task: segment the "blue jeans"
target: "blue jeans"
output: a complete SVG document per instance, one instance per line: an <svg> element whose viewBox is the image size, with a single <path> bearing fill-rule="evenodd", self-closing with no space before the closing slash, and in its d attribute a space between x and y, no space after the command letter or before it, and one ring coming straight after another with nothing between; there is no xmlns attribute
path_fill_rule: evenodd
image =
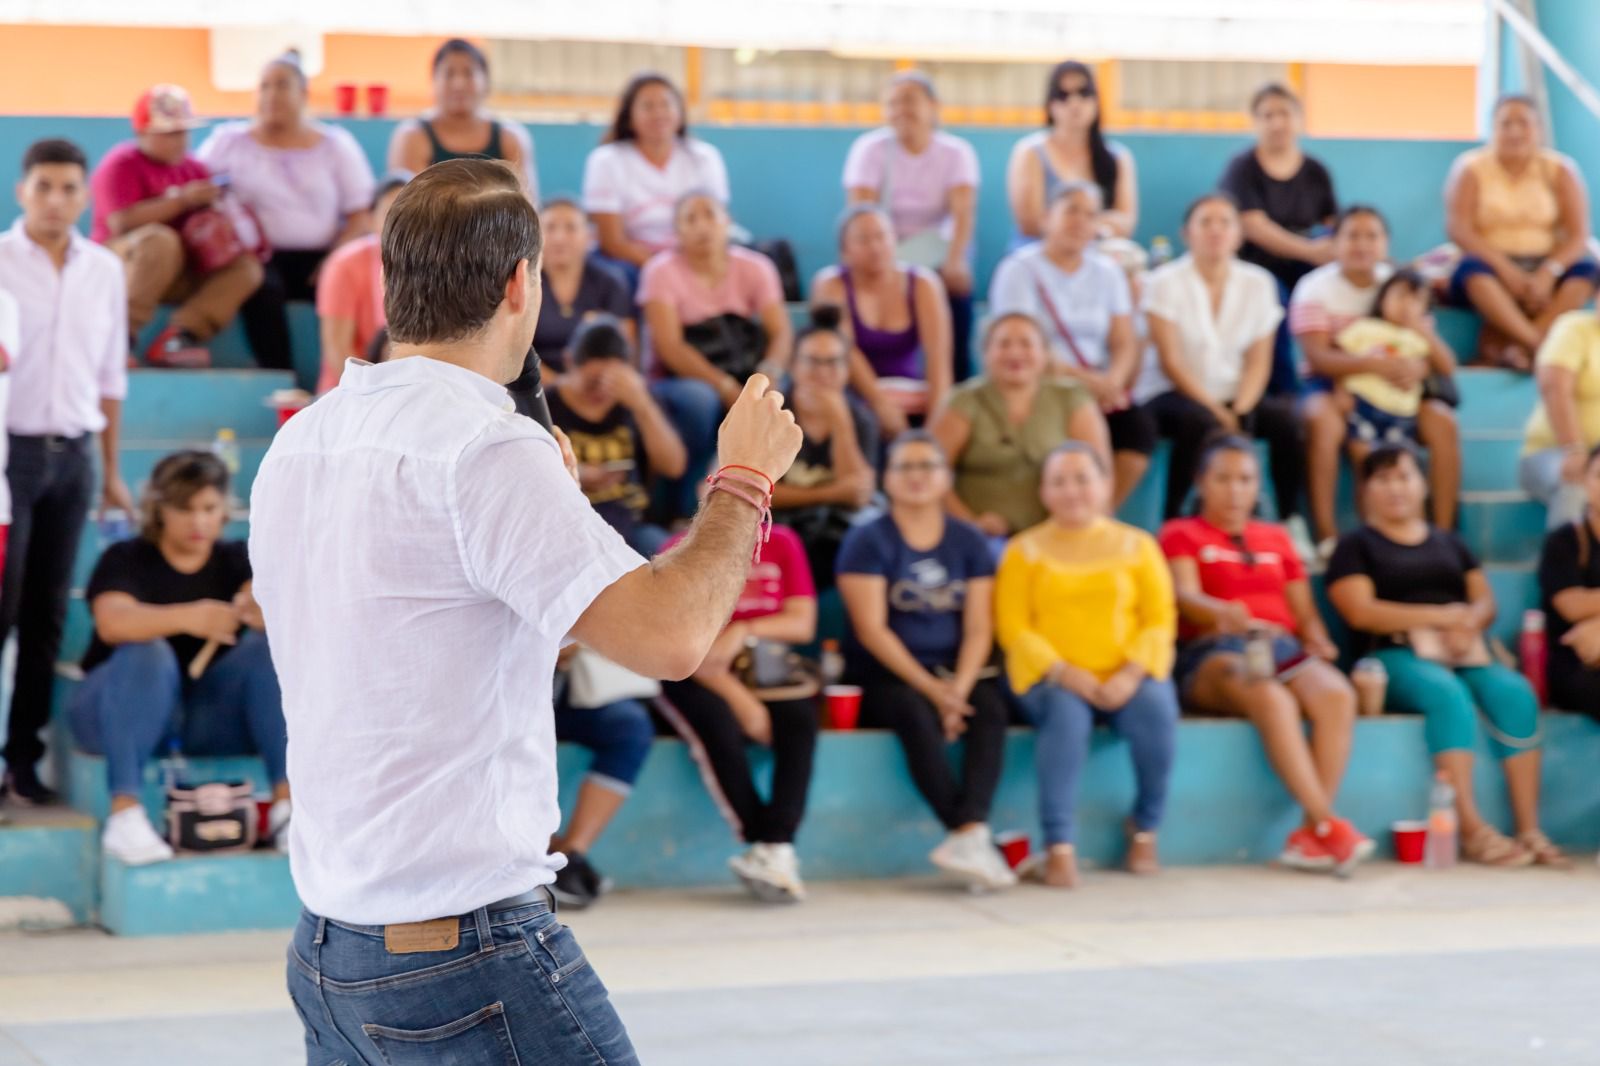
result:
<svg viewBox="0 0 1600 1066"><path fill-rule="evenodd" d="M1036 756L1041 820L1047 845L1074 841L1077 784L1088 752L1093 725L1110 724L1128 743L1138 786L1132 820L1138 830L1154 830L1161 822L1174 752L1179 709L1172 682L1146 679L1125 706L1111 713L1093 707L1078 696L1058 686L1042 681L1020 698L1023 709L1037 729Z"/></svg>
<svg viewBox="0 0 1600 1066"><path fill-rule="evenodd" d="M550 904L542 901L491 914L484 908L459 918L459 945L442 951L389 954L383 927L349 925L303 912L288 952L287 980L290 997L304 1027L307 1066L355 1066L359 1064L509 1066L637 1066L638 1058L601 980L588 963L570 930L558 921Z"/></svg>
<svg viewBox="0 0 1600 1066"><path fill-rule="evenodd" d="M595 755L588 776L611 791L628 794L651 750L655 734L653 721L644 705L636 700L624 700L596 708L574 708L562 702L555 709L555 728L557 741L578 743Z"/></svg>
<svg viewBox="0 0 1600 1066"><path fill-rule="evenodd" d="M116 646L110 658L92 670L72 696L68 709L69 723L79 749L106 757L109 788L113 795L139 795L145 765L168 735L177 732L183 752L192 755L232 755L260 753L272 784L286 781L286 729L279 686L264 633L243 631L239 644L217 659L198 681L187 682L176 654L165 639Z"/></svg>
<svg viewBox="0 0 1600 1066"><path fill-rule="evenodd" d="M683 440L687 451L687 465L683 477L663 481L666 502L675 516L683 517L692 516L698 508L697 489L716 456L718 431L724 414L721 400L710 384L696 379L667 378L650 383L651 393Z"/></svg>

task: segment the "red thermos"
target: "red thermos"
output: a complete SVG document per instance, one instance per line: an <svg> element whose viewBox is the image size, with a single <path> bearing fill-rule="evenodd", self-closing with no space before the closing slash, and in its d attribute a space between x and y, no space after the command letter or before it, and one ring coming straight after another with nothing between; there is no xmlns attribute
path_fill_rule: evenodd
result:
<svg viewBox="0 0 1600 1066"><path fill-rule="evenodd" d="M1548 698L1546 674L1547 654L1545 615L1539 610L1528 610L1524 613L1519 645L1519 655L1523 672L1533 687L1542 706L1547 705Z"/></svg>

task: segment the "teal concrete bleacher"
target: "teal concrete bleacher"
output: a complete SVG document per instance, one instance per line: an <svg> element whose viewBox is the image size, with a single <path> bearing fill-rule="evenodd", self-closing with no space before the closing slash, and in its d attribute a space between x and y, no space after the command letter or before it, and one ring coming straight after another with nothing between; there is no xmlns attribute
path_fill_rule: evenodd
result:
<svg viewBox="0 0 1600 1066"><path fill-rule="evenodd" d="M0 897L27 897L59 901L67 908L75 922L84 923L93 919L96 905L96 874L99 857L98 837L94 820L74 810L49 809L36 811L12 810L7 823L0 823Z"/></svg>
<svg viewBox="0 0 1600 1066"><path fill-rule="evenodd" d="M291 880L288 857L267 850L248 853L211 856L189 855L169 863L130 868L114 858L104 861L100 872L100 925L117 936L149 936L290 928L302 909Z"/></svg>

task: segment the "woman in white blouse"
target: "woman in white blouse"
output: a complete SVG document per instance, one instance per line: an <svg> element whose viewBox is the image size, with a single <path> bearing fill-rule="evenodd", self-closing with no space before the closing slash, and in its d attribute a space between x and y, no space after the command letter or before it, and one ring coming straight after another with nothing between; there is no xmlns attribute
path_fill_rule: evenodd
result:
<svg viewBox="0 0 1600 1066"><path fill-rule="evenodd" d="M1299 430L1291 408L1261 404L1272 369L1274 335L1282 315L1274 279L1266 270L1236 258L1243 236L1238 210L1226 193L1212 192L1194 201L1185 212L1182 234L1189 253L1151 273L1145 284L1144 309L1155 353L1136 389L1136 398L1152 415L1162 436L1172 440L1165 516L1177 516L1193 482L1204 439L1218 430L1253 435L1268 442L1280 516L1297 511L1302 471Z"/></svg>

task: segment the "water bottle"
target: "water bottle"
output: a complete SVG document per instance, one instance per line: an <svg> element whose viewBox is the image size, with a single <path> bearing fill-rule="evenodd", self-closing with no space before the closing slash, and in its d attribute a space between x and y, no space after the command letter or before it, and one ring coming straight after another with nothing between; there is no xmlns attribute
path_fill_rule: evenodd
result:
<svg viewBox="0 0 1600 1066"><path fill-rule="evenodd" d="M820 662L822 681L823 686L838 684L844 672L844 657L840 652L837 640L829 639L823 641Z"/></svg>
<svg viewBox="0 0 1600 1066"><path fill-rule="evenodd" d="M1455 790L1442 770L1437 774L1430 793L1430 808L1426 841L1425 864L1428 868L1439 869L1452 867L1456 863L1458 850L1458 826L1455 805Z"/></svg>
<svg viewBox="0 0 1600 1066"><path fill-rule="evenodd" d="M128 539L132 536L131 520L127 512L121 509L107 509L101 514L97 528L101 549Z"/></svg>
<svg viewBox="0 0 1600 1066"><path fill-rule="evenodd" d="M1546 620L1542 611L1531 609L1524 612L1519 644L1519 655L1523 673L1532 686L1542 707L1547 703L1547 661Z"/></svg>
<svg viewBox="0 0 1600 1066"><path fill-rule="evenodd" d="M1152 269L1159 267L1171 261L1174 257L1174 248L1166 236L1158 235L1152 240L1150 248L1150 264Z"/></svg>
<svg viewBox="0 0 1600 1066"><path fill-rule="evenodd" d="M211 451L223 464L232 480L237 477L240 469L240 454L236 433L230 428L221 428L217 432L211 446Z"/></svg>

